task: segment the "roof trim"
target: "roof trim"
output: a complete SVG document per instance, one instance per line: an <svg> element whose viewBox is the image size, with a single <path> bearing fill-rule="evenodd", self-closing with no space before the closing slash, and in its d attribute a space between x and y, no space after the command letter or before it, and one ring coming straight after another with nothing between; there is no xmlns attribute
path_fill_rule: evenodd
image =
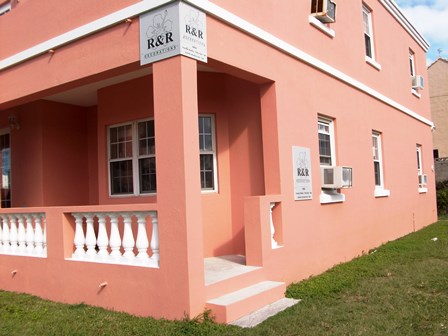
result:
<svg viewBox="0 0 448 336"><path fill-rule="evenodd" d="M426 53L430 46L430 45L424 37L418 31L404 14L394 0L379 0L383 5L389 12L403 27L411 36L422 48Z"/></svg>

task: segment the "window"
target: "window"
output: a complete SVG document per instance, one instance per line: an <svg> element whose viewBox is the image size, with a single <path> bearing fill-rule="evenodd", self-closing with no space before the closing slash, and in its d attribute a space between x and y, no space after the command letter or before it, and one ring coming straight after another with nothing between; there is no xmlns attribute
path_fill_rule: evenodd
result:
<svg viewBox="0 0 448 336"><path fill-rule="evenodd" d="M334 122L332 119L320 116L319 115L318 122L318 130L319 152L319 157L321 169L321 174L322 184L324 184L325 178L325 171L321 168L332 166L336 166L335 146L334 127ZM320 198L320 202L324 204L340 202L345 202L345 195L339 192L338 189L327 189L323 188L321 192Z"/></svg>
<svg viewBox="0 0 448 336"><path fill-rule="evenodd" d="M439 151L438 149L434 149L433 152L433 158L436 159L434 160L439 159Z"/></svg>
<svg viewBox="0 0 448 336"><path fill-rule="evenodd" d="M136 195L152 193L156 193L156 174L154 124L154 120L143 120L121 125L109 127L109 161L110 195Z"/></svg>
<svg viewBox="0 0 448 336"><path fill-rule="evenodd" d="M415 68L415 56L413 51L411 50L409 50L409 55L410 73L411 79L416 75Z"/></svg>
<svg viewBox="0 0 448 336"><path fill-rule="evenodd" d="M365 55L368 59L375 60L374 43L373 31L372 18L372 14L370 9L365 5L363 5L363 27L364 31L365 49Z"/></svg>
<svg viewBox="0 0 448 336"><path fill-rule="evenodd" d="M374 131L372 133L372 143L373 157L374 169L375 191L375 196L378 197L389 196L390 192L384 188L384 181L382 151L382 142L381 133Z"/></svg>
<svg viewBox="0 0 448 336"><path fill-rule="evenodd" d="M422 146L418 144L416 145L417 163L418 182L419 188L419 192L422 193L427 192L427 176L423 173L422 156Z"/></svg>
<svg viewBox="0 0 448 336"><path fill-rule="evenodd" d="M319 117L318 124L319 151L320 165L323 166L332 166L336 164L335 153L333 121L330 119Z"/></svg>
<svg viewBox="0 0 448 336"><path fill-rule="evenodd" d="M10 11L11 9L11 2L9 1L3 2L2 4L1 0L0 1L0 16Z"/></svg>
<svg viewBox="0 0 448 336"><path fill-rule="evenodd" d="M216 157L214 116L210 115L202 115L198 117L199 133L200 164L200 171L201 189L207 191L217 191L217 180Z"/></svg>
<svg viewBox="0 0 448 336"><path fill-rule="evenodd" d="M10 146L10 136L8 132L0 132L0 140L1 162L1 172L2 176L1 185L1 208L11 208L11 166L10 153L11 155Z"/></svg>

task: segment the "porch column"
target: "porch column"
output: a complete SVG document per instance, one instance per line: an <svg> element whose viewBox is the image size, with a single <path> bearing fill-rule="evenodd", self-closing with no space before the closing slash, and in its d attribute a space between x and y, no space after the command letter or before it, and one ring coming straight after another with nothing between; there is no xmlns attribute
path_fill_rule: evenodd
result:
<svg viewBox="0 0 448 336"><path fill-rule="evenodd" d="M182 56L177 56L153 64L154 108L154 115L156 146L157 192L160 247L160 267L167 270L169 277L166 281L166 286L172 286L173 299L172 308L181 318L185 310L190 316L195 316L203 312L205 299L203 252L203 236L200 181L197 85L197 68L196 61Z"/></svg>

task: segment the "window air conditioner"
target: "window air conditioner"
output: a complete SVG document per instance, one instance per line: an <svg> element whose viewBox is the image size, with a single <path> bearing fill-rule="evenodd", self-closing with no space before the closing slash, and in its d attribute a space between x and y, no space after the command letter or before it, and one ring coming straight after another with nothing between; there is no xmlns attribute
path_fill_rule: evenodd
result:
<svg viewBox="0 0 448 336"><path fill-rule="evenodd" d="M423 89L424 87L424 81L423 76L419 75L417 75L412 77L412 88L415 89Z"/></svg>
<svg viewBox="0 0 448 336"><path fill-rule="evenodd" d="M419 186L422 187L426 187L427 183L427 175L425 174L420 174L422 175L418 175Z"/></svg>
<svg viewBox="0 0 448 336"><path fill-rule="evenodd" d="M330 0L312 0L311 3L311 14L316 18L322 22L325 23L331 23L335 22L336 6L337 5Z"/></svg>
<svg viewBox="0 0 448 336"><path fill-rule="evenodd" d="M321 172L322 188L325 189L352 188L352 167L334 166L329 166L327 167L321 167Z"/></svg>

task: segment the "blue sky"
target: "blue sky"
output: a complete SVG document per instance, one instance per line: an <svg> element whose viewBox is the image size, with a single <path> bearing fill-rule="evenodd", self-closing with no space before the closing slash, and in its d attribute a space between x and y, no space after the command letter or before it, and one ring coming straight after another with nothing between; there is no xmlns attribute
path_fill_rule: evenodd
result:
<svg viewBox="0 0 448 336"><path fill-rule="evenodd" d="M439 54L438 49L441 49L440 56L448 59L448 0L395 0L405 15L410 21L431 45L431 46L427 54L427 64L429 64L438 58Z"/></svg>

